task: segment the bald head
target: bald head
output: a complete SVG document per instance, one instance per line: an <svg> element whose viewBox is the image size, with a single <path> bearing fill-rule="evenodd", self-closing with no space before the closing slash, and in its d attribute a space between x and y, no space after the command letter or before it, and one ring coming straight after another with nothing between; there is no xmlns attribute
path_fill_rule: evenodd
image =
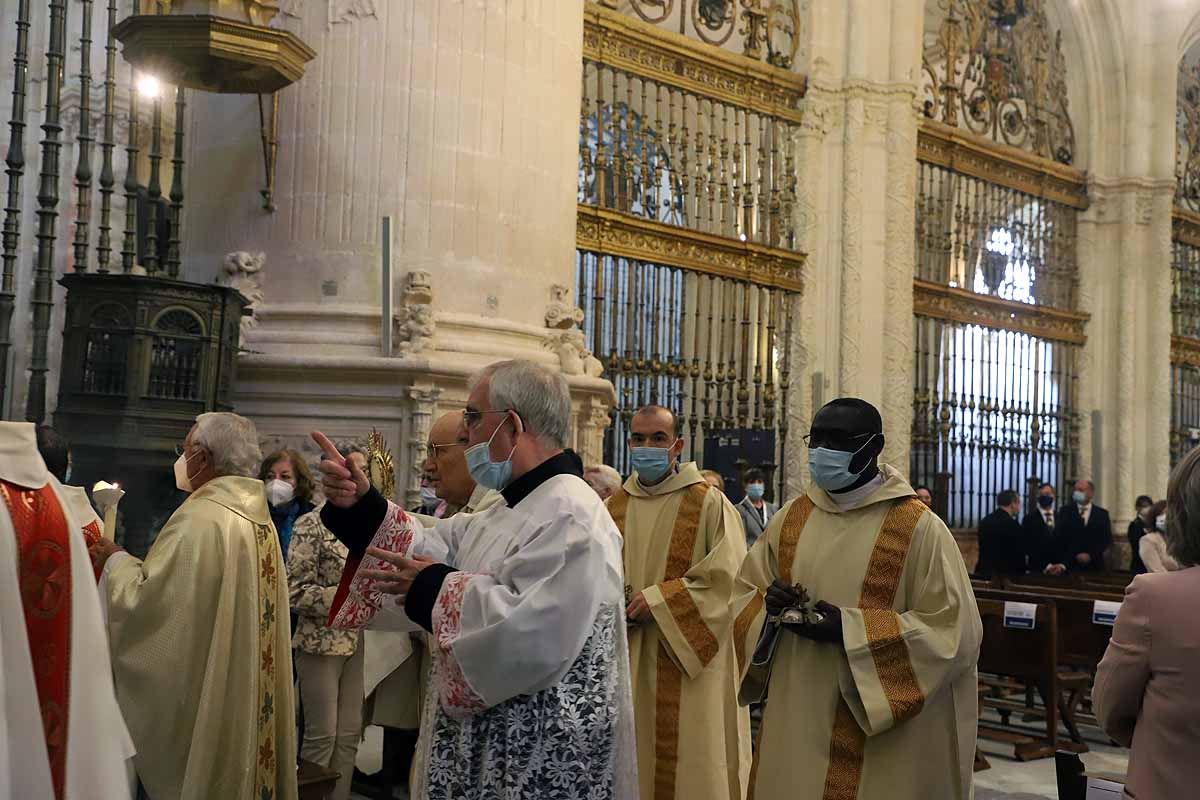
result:
<svg viewBox="0 0 1200 800"><path fill-rule="evenodd" d="M431 427L428 438L427 456L422 466L429 483L434 487L438 497L456 506L466 505L475 489L475 484L467 467L464 454L468 438L461 411L451 411L440 416Z"/></svg>
<svg viewBox="0 0 1200 800"><path fill-rule="evenodd" d="M428 440L431 445L442 445L457 442L463 421L462 411L450 411L437 418L430 430Z"/></svg>

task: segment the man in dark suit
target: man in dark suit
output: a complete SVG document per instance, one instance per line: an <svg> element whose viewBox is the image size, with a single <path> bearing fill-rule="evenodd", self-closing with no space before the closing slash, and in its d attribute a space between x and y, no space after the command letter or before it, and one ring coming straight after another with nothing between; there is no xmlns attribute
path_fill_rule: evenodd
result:
<svg viewBox="0 0 1200 800"><path fill-rule="evenodd" d="M998 493L996 501L997 508L980 522L978 530L979 556L975 572L978 577L989 578L999 575L1020 575L1026 573L1026 549L1022 527L1017 521L1021 503L1019 495L1014 490L1005 490Z"/></svg>
<svg viewBox="0 0 1200 800"><path fill-rule="evenodd" d="M1038 490L1035 507L1029 510L1022 523L1027 556L1027 561L1030 572L1057 575L1065 573L1066 569L1063 544L1056 535L1056 494L1053 486L1048 483L1042 483Z"/></svg>
<svg viewBox="0 0 1200 800"><path fill-rule="evenodd" d="M1094 504L1094 484L1086 479L1075 482L1072 502L1060 511L1057 520L1057 535L1063 543L1066 568L1071 571L1100 572L1106 570L1105 555L1113 540L1111 522L1108 511Z"/></svg>

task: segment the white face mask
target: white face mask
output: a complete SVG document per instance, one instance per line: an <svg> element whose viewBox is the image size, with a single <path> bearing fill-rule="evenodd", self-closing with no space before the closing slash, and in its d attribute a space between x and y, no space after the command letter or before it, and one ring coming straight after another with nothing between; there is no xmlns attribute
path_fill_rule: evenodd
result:
<svg viewBox="0 0 1200 800"><path fill-rule="evenodd" d="M179 490L188 493L192 493L193 489L188 473L188 459L185 454L181 454L174 464L174 473L176 482L176 486Z"/></svg>
<svg viewBox="0 0 1200 800"><path fill-rule="evenodd" d="M1165 533L1166 531L1166 519L1165 515L1161 515L1156 518L1155 522L1155 526L1158 531Z"/></svg>
<svg viewBox="0 0 1200 800"><path fill-rule="evenodd" d="M285 505L291 502L295 494L295 488L288 482L278 479L273 479L266 483L266 495L268 500L271 505L277 507Z"/></svg>

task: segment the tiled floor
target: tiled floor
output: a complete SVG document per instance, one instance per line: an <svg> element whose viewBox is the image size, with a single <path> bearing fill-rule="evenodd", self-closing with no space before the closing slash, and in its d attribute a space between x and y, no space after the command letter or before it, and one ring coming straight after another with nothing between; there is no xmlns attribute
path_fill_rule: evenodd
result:
<svg viewBox="0 0 1200 800"><path fill-rule="evenodd" d="M975 774L976 800L1054 800L1058 799L1054 758L1049 758L1028 762L1017 762L1012 755L1012 747L996 742L980 739L980 747L990 762L992 768ZM1111 746L1100 742L1098 731L1084 729L1091 751L1081 756L1087 771L1123 773L1127 770L1128 753L1126 749ZM360 766L374 766L369 756L360 760ZM352 794L353 800L369 800L362 795ZM397 793L397 799L408 797L400 789Z"/></svg>
<svg viewBox="0 0 1200 800"><path fill-rule="evenodd" d="M1049 758L1026 762L1016 761L1012 756L1012 747L981 739L980 746L991 764L992 768L975 774L976 800L1058 800L1054 758ZM1123 773L1127 770L1128 750L1092 741L1087 741L1091 751L1081 756L1087 771Z"/></svg>

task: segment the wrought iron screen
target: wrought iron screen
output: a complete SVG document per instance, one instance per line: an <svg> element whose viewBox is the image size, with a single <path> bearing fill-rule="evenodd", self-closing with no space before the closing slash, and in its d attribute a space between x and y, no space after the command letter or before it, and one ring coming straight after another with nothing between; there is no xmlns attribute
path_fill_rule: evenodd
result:
<svg viewBox="0 0 1200 800"><path fill-rule="evenodd" d="M624 473L629 471L627 448L628 424L634 410L645 404L660 404L674 411L693 457L699 457L706 436L735 429L778 430L785 438L789 372L786 343L791 335L791 302L796 293L755 283L594 252L577 252L578 303L585 313L587 346L605 364L605 374L616 388L618 406L605 440L605 461Z"/></svg>
<svg viewBox="0 0 1200 800"><path fill-rule="evenodd" d="M1078 277L1075 256L1075 207L935 163L919 164L916 228L914 411L910 465L912 482L931 486L938 509L951 527L970 528L993 509L996 493L1007 488L1025 494L1043 480L1061 488L1074 477L1078 442L1076 411L1076 364L1085 316L1073 312Z"/></svg>
<svg viewBox="0 0 1200 800"><path fill-rule="evenodd" d="M200 320L188 311L175 310L164 313L155 324L156 334L153 341L149 383L149 396L157 398L192 400L198 398L201 387L201 374L204 344L204 331Z"/></svg>
<svg viewBox="0 0 1200 800"><path fill-rule="evenodd" d="M1016 302L1067 309L1074 308L1077 283L1075 208L933 164L919 164L916 225L917 247L916 278Z"/></svg>
<svg viewBox="0 0 1200 800"><path fill-rule="evenodd" d="M1072 400L1075 394L1077 345L1051 341L1020 332L919 316L915 318L915 392L910 469L912 482L931 486L947 524L956 528L969 528L993 509L996 492L1010 488L1024 494L1030 483L1047 481L1061 488L1073 477L1078 438Z"/></svg>
<svg viewBox="0 0 1200 800"><path fill-rule="evenodd" d="M605 441L605 460L623 472L628 472L627 429L634 410L650 402L674 410L688 446L684 456L703 462L704 440L726 432L769 431L761 440L775 442L768 473L782 463L786 445L789 368L786 352L803 255L795 251L794 210L797 180L794 144L804 89L804 77L714 48L705 33L688 30L693 39L652 27L657 18L641 21L593 3L585 6L583 82L580 123L577 237L577 304L583 309L585 341L617 389L617 405ZM661 13L701 13L697 25L726 25L732 2L634 3L636 17L656 5Z"/></svg>
<svg viewBox="0 0 1200 800"><path fill-rule="evenodd" d="M132 337L132 326L128 315L122 307L107 305L94 310L89 321L85 347L82 383L82 391L89 394L112 395L121 395L125 393L129 349Z"/></svg>
<svg viewBox="0 0 1200 800"><path fill-rule="evenodd" d="M1199 230L1188 212L1177 209L1172 254L1173 295L1172 300L1172 318L1173 330L1171 360L1172 396L1170 445L1172 466L1200 442L1200 242L1195 235Z"/></svg>

